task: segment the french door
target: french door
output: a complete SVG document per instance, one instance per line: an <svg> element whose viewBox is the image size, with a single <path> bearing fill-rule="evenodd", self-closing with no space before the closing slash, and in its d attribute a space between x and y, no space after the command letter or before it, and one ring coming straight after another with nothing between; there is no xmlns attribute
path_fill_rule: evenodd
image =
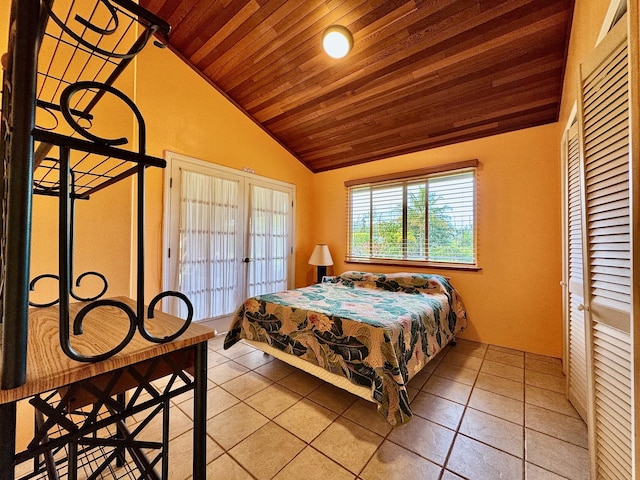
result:
<svg viewBox="0 0 640 480"><path fill-rule="evenodd" d="M165 182L164 260L163 273L164 288L183 292L194 305L194 320L219 320L225 323L246 297L283 290L293 287L293 217L294 186L168 152L167 157L169 175ZM180 316L186 316L186 309L180 300L169 298L164 306L165 311ZM227 326L220 323L221 330Z"/></svg>

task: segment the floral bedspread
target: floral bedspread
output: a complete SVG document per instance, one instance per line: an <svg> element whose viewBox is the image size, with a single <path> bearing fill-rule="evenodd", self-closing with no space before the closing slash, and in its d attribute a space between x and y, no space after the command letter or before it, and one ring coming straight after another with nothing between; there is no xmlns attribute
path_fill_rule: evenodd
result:
<svg viewBox="0 0 640 480"><path fill-rule="evenodd" d="M457 292L445 277L437 275L403 273L377 274L352 271L327 279L322 283L303 288L248 298L238 310L225 339L224 348L229 348L242 338L263 342L345 377L355 384L371 388L372 398L378 405L379 412L393 425L406 423L412 416L406 386L408 381L467 324L464 306Z"/></svg>

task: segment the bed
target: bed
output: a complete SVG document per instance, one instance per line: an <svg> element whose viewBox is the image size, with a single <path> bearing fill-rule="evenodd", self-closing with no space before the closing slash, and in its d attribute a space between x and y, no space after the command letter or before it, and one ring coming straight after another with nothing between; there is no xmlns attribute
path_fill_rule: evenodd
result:
<svg viewBox="0 0 640 480"><path fill-rule="evenodd" d="M445 277L438 275L407 273L380 274L350 271L334 277L325 277L323 282L312 286L249 298L243 302L231 324L224 343L225 350L243 339L282 360L340 386L353 385L357 394L377 403L379 412L394 426L408 422L412 416L406 384L467 325L466 311L458 293Z"/></svg>

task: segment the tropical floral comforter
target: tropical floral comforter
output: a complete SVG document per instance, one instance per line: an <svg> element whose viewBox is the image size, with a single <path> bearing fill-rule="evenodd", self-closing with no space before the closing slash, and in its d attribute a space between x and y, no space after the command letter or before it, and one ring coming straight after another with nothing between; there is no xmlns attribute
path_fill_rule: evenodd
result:
<svg viewBox="0 0 640 480"><path fill-rule="evenodd" d="M371 388L372 398L378 405L378 411L393 425L405 423L412 417L406 386L409 380L467 324L466 313L459 295L446 278L436 275L403 273L379 274L350 271L335 277L325 278L325 282L308 287L248 298L238 310L225 339L224 348L229 348L242 338L262 342L315 364L331 372L347 377L352 383Z"/></svg>

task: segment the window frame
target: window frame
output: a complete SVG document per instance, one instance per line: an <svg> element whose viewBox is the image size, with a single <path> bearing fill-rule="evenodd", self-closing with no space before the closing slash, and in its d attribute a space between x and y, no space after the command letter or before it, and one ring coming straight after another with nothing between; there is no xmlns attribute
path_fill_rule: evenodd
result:
<svg viewBox="0 0 640 480"><path fill-rule="evenodd" d="M432 166L420 169L352 180L345 181L346 199L346 244L345 263L438 268L443 269L470 270L480 270L478 263L478 220L477 216L478 208L477 204L478 196L478 168L480 164L477 159L473 159L452 163ZM406 191L407 185L422 181L427 182L433 178L440 178L444 176L460 174L472 171L474 180L473 189L473 263L412 259L407 257L406 243L407 233L406 229L407 219L407 212ZM384 258L371 256L371 251L368 257L352 255L352 191L357 188L368 187L373 188L396 185L403 188L402 222L403 238L403 258ZM425 209L426 242L428 243L428 203Z"/></svg>

